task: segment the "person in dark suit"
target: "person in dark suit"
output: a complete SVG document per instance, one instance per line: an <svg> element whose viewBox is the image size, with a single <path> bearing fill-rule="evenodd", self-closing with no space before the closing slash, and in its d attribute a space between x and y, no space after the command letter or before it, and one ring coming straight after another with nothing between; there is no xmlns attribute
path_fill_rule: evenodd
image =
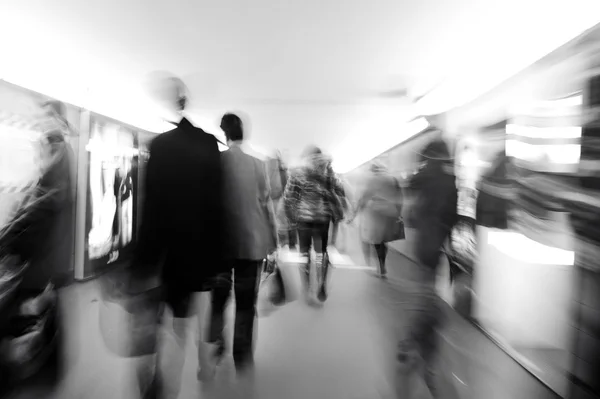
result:
<svg viewBox="0 0 600 399"><path fill-rule="evenodd" d="M175 339L181 353L170 353L167 360L169 376L168 381L169 385L175 384L178 388L184 361L184 353L187 318L193 315L194 294L210 290L209 284L222 262L223 252L222 171L217 138L192 125L184 116L174 129L155 138L150 146L150 157L147 165L145 202L143 206L142 222L133 267L134 282L147 281L158 276L164 290L164 302L173 315L173 327ZM176 78L168 78L160 82L168 104L174 104L180 113L185 110L187 99L183 82ZM156 390L161 391L165 386L159 372Z"/></svg>
<svg viewBox="0 0 600 399"><path fill-rule="evenodd" d="M234 331L233 356L236 369L241 374L252 370L253 362L254 327L256 316L256 307L258 283L262 262L277 249L278 239L276 223L266 162L252 155L252 151L244 146L244 131L242 121L236 114L226 114L222 119L221 126L226 135L230 149L222 153L222 160L224 176L226 228L227 236L225 243L227 249L224 268L218 276L213 292L212 320L210 341L218 344L218 355L224 354L223 328L224 324L223 316L226 304L231 294L232 277L234 277L233 289L235 293L236 309Z"/></svg>

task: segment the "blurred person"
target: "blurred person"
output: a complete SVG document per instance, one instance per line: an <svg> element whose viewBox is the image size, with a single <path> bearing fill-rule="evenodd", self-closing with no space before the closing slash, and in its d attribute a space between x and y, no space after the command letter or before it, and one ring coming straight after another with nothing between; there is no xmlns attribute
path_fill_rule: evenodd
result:
<svg viewBox="0 0 600 399"><path fill-rule="evenodd" d="M414 292L411 292L407 301L407 318L406 329L398 345L398 364L401 374L397 381L398 398L409 398L415 387L416 379L423 377L433 396L437 397L435 382L435 359L438 345L437 330L441 327L443 313L441 305L442 300L438 297L435 286L438 266L443 246L448 239L453 227L457 220L457 191L453 167L448 146L441 138L436 138L425 146L420 157L421 168L412 178L409 184L409 189L415 198L412 207L409 211L408 224L415 232L414 250L419 271ZM419 376L420 371L425 375Z"/></svg>
<svg viewBox="0 0 600 399"><path fill-rule="evenodd" d="M271 191L271 197L275 211L278 230L279 243L283 246L289 248L290 244L289 235L289 224L283 209L283 194L287 180L287 172L283 162L281 153L277 151L274 157L268 159L267 166Z"/></svg>
<svg viewBox="0 0 600 399"><path fill-rule="evenodd" d="M232 284L235 298L235 314L233 348L233 359L239 376L245 375L253 370L254 360L254 328L256 320L256 305L259 279L263 262L268 256L276 251L278 244L277 229L267 166L265 162L251 155L244 142L245 134L244 124L239 116L231 113L222 116L221 127L227 138L229 149L222 153L222 164L224 176L224 203L226 230L225 246L226 250L226 258L214 284L213 292L211 325L209 342L217 344L217 364L225 353L225 345L223 333L225 307L231 296Z"/></svg>
<svg viewBox="0 0 600 399"><path fill-rule="evenodd" d="M288 215L283 198L283 194L288 183L289 177L292 172L287 162L287 156L285 156L278 150L277 157L277 161L279 169L280 180L282 183L282 195L276 203L275 208L278 223L280 244L287 250L297 251L298 237L296 227L292 221L292 218Z"/></svg>
<svg viewBox="0 0 600 399"><path fill-rule="evenodd" d="M186 85L179 79L171 76L160 76L154 83L155 92L171 111L181 119L175 129L157 136L150 145L145 184L146 189L138 244L132 268L133 274L130 289L131 293L146 291L156 284L162 285L164 303L172 315L172 325L164 325L165 330L175 339L175 348L161 352L159 344L154 377L149 386L144 386L146 377L142 369L138 368L141 395L148 398L177 397L185 358L185 352L187 321L197 310L199 294L210 290L209 283L215 276L223 258L223 204L222 189L223 177L220 156L216 138L191 124L183 115L188 102ZM211 370L203 353L207 348L199 341L200 374ZM203 320L199 321L202 330Z"/></svg>
<svg viewBox="0 0 600 399"><path fill-rule="evenodd" d="M328 173L335 179L335 184L332 185L336 191L335 195L340 207L341 214L340 218L336 218L332 220L331 227L331 233L330 235L331 239L329 244L336 247L337 235L338 237L339 226L341 219L348 209L348 202L345 189L343 184L341 180L336 174L333 169L332 165L333 161L329 156L327 162Z"/></svg>
<svg viewBox="0 0 600 399"><path fill-rule="evenodd" d="M28 383L33 384L50 382L54 386L63 375L65 358L65 330L60 289L70 281L68 277L72 269L72 255L74 238L72 180L73 151L67 140L70 131L65 119L64 104L54 101L42 104L45 118L39 126L41 130L40 145L40 179L30 192L26 193L25 200L7 225L0 229L0 273L12 257L22 266L20 278L6 279L7 273L0 283L3 300L0 304L0 375L9 375L14 384L25 378L29 378ZM1 286L12 283L13 287Z"/></svg>
<svg viewBox="0 0 600 399"><path fill-rule="evenodd" d="M380 277L385 279L387 275L386 260L388 250L387 243L397 239L394 234L398 222L401 217L402 191L397 180L389 174L384 165L375 162L371 167L366 186L358 202L356 213L362 213L360 224L360 233L365 261L370 264L372 249L376 253L379 267L378 271Z"/></svg>
<svg viewBox="0 0 600 399"><path fill-rule="evenodd" d="M300 252L306 262L301 272L306 298L310 304L317 304L324 301L327 296L324 259L328 244L329 227L332 221L342 220L343 212L339 205L337 194L341 191L338 180L334 176L328 159L324 156L319 148L312 146L305 150L303 155L304 165L291 175L284 194L284 202L289 216L298 229ZM315 251L316 255L314 262L319 287L315 296L310 277L311 264L310 257L311 249Z"/></svg>

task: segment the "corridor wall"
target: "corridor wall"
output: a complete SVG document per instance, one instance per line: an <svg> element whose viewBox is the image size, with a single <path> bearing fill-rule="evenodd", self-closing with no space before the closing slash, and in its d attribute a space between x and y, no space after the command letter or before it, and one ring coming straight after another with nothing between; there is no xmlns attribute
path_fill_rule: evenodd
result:
<svg viewBox="0 0 600 399"><path fill-rule="evenodd" d="M399 182L401 187L405 187L410 176L417 166L420 152L425 145L435 137L438 133L431 131L427 131L417 135L406 141L383 153L352 171L344 175L344 178L353 189L352 194L355 204L363 193L366 180L368 177L370 168L373 163L379 163L385 165L389 171ZM360 228L361 218L360 214L355 220L352 225L343 227L347 230L346 235L348 243L345 246L347 252L357 263L364 264L365 260L360 248ZM407 227L405 240L396 241L389 244L393 249L398 251L407 257L413 258L414 256L411 249L414 235L411 229ZM403 207L403 212L407 212L409 208L408 203L411 200L406 196L407 205ZM391 269L389 273L395 273Z"/></svg>
<svg viewBox="0 0 600 399"><path fill-rule="evenodd" d="M590 70L597 68L590 64L590 49L600 47L600 31L596 29L575 40L475 101L448 113L449 128L454 131L473 129L505 119L511 126L507 132L507 151L516 172L511 185L503 189L508 199L509 215L507 229L477 225L478 257L474 273L474 302L473 316L481 327L527 369L560 395L566 397L572 384L569 376L573 367L574 340L577 329L573 329L577 265L573 260L577 242L569 216L572 211L563 197L583 190L577 179L581 165L578 158L565 156L571 146L576 149L581 145L581 135L570 136L571 132L581 128L587 121L586 103L576 99L586 92L586 80ZM582 380L595 367L583 360L579 363L588 365L579 369ZM586 345L594 347L588 338Z"/></svg>
<svg viewBox="0 0 600 399"><path fill-rule="evenodd" d="M139 223L137 215L144 188L138 176L143 176L148 156L148 147L155 134L91 112L70 104L65 104L66 117L71 129L67 140L73 152L71 171L72 190L70 199L74 202L73 229L74 244L67 279L83 280L93 278L107 266L122 264L130 259ZM53 99L47 96L0 80L0 223L4 223L9 214L13 212L23 188L39 179L37 140L41 134L36 125L43 114L41 103ZM101 256L90 256L90 232L104 242L94 247ZM98 248L103 246L109 248L108 252ZM106 236L96 233L102 229ZM101 224L102 228L93 230Z"/></svg>

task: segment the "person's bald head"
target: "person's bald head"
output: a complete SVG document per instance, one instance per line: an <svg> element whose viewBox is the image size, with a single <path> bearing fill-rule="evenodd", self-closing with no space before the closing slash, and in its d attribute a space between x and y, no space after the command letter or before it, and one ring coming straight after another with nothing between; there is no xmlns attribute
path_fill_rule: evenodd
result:
<svg viewBox="0 0 600 399"><path fill-rule="evenodd" d="M185 110L188 103L188 90L186 85L182 79L170 73L162 71L150 73L147 80L147 88L153 98L163 105L170 109L177 111L181 111Z"/></svg>

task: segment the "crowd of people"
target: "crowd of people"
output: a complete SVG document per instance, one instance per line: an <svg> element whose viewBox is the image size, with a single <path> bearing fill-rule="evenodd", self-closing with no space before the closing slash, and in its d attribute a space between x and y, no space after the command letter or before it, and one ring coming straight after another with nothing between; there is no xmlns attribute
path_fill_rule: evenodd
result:
<svg viewBox="0 0 600 399"><path fill-rule="evenodd" d="M157 137L151 145L146 177L146 195L137 251L132 267L134 291L148 289L144 282L158 276L164 289L164 302L173 314L173 331L183 351L185 345L186 319L193 315L193 298L196 293L210 291L212 300L209 334L203 344L210 357L203 356L198 374L200 379L211 378L226 351L224 333L225 310L231 297L235 298L235 314L233 346L232 350L235 367L240 376L252 371L254 334L258 283L265 259L277 259L280 247L298 247L304 263L301 273L306 301L311 305L320 306L327 298L327 252L330 224L341 222L348 208L342 184L332 169L332 159L312 145L302 155L302 165L290 172L278 157L266 162L253 155L246 142L245 124L242 116L230 112L222 117L220 126L226 137L228 149L221 153L215 137L194 126L183 115L186 103L185 86L177 78L169 78L175 93L174 102L182 118L175 129ZM153 383L142 391L154 396L164 388L159 372ZM311 277L311 267L317 277L315 286ZM174 196L173 192L183 192L185 196Z"/></svg>
<svg viewBox="0 0 600 399"><path fill-rule="evenodd" d="M286 166L279 155L264 162L247 149L244 117L229 112L222 117L220 126L227 140L228 150L220 152L217 138L192 124L185 116L187 97L185 86L181 80L171 77L164 82L167 102L176 109L180 119L173 130L156 137L151 144L147 167L142 220L134 257L125 283L127 295L138 295L160 287L160 301L172 316L170 328L181 353L185 352L187 320L197 315L196 294L211 292L211 303L209 334L200 341L198 378L205 381L214 378L218 366L227 352L225 333L226 308L231 300L236 301L232 354L239 377L250 376L253 369L257 295L261 272L266 259L277 262L281 248L297 249L302 261L300 273L306 303L319 308L326 302L329 264L328 247L336 239L338 226L343 221L351 222L360 214L360 234L366 261L373 250L376 254L378 275L385 280L387 275L387 243L404 238L404 224L415 230L415 255L422 271L423 288L416 297L416 312L409 313L409 327L399 341L397 358L401 369L405 369L413 353L417 353L428 372L427 382L433 392L431 357L435 350L435 331L441 320L437 296L434 289L436 269L444 245L456 220L456 188L447 145L440 139L433 140L422 152L419 172L410 180L407 191L381 164L373 164L365 187L354 207L340 179L333 171L332 159L315 146L310 146L302 153L302 165L293 169ZM138 373L140 394L143 398L167 398L165 384L171 385L171 396L177 397L177 379L164 380L159 363L164 354L158 353L151 368L146 364L143 373ZM59 214L53 211L45 217L9 233L18 238L21 230L40 231L62 227ZM29 268L38 293L53 282L52 270ZM68 156L61 154L60 163L54 162L46 174L48 182L57 173L66 173ZM182 373L183 361L168 362L170 375ZM30 247L18 254L26 261L40 253ZM399 395L405 395L410 383L400 378ZM405 195L413 196L411 210L403 209ZM64 142L61 134L49 134L48 140ZM25 242L16 238L13 247L19 250ZM47 250L58 255L61 247L57 245ZM62 190L55 195L70 189L57 184Z"/></svg>
<svg viewBox="0 0 600 399"><path fill-rule="evenodd" d="M212 311L208 351L214 355L200 367L199 377L210 378L225 352L224 311L233 290L235 300L233 357L239 376L252 371L254 331L259 276L264 259L277 257L278 247L297 247L302 258L301 276L307 303L320 306L327 298L328 247L330 234L335 238L337 225L345 218L350 222L361 213L361 237L367 261L372 248L376 251L380 278L387 277L386 263L387 243L404 238L403 192L398 181L382 165L373 164L367 185L355 208L350 205L342 183L332 170L332 159L315 146L308 147L302 155L303 165L289 172L278 158L263 162L246 150L244 122L238 114L225 114L220 122L230 148L219 155L216 139L182 118L176 129L157 138L151 146L148 170L146 203L141 235L134 267L147 272L163 262L159 272L167 293L164 300L175 317L175 332L183 346L185 330L180 320L190 315L191 295L196 292L212 291ZM407 190L413 199L406 223L416 231L416 257L422 271L423 288L416 297L416 312L410 315L409 328L399 342L398 357L402 369L412 353L417 353L428 371L426 381L433 392L431 355L435 352L435 331L441 320L435 286L436 268L444 245L456 220L457 194L448 146L440 137L425 146L418 163L422 167L410 181ZM184 85L175 79L179 112L185 109ZM183 190L188 194L183 202L170 193ZM405 393L411 384L405 380L400 389ZM155 380L154 391L160 388L160 376ZM311 267L316 273L317 279L311 279Z"/></svg>

